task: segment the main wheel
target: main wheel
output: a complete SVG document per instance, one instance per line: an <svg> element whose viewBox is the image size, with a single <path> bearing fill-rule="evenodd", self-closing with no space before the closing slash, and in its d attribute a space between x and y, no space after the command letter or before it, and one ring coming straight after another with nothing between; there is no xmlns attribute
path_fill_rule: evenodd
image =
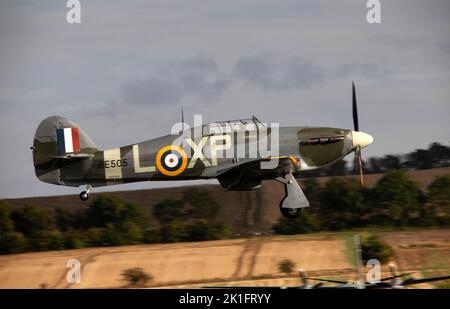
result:
<svg viewBox="0 0 450 309"><path fill-rule="evenodd" d="M281 207L280 205L280 211L282 214L284 216L288 218L294 218L298 217L301 213L301 208L289 208Z"/></svg>
<svg viewBox="0 0 450 309"><path fill-rule="evenodd" d="M87 201L89 198L89 196L87 192L86 191L82 191L79 196L82 201Z"/></svg>

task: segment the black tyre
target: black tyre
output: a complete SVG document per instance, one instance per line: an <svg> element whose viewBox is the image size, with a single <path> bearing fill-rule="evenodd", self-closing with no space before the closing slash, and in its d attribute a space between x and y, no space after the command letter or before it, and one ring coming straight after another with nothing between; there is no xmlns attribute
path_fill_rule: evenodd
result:
<svg viewBox="0 0 450 309"><path fill-rule="evenodd" d="M301 208L284 208L280 206L280 211L282 214L284 216L288 218L297 218L301 213Z"/></svg>
<svg viewBox="0 0 450 309"><path fill-rule="evenodd" d="M89 196L86 191L82 191L79 196L82 201L87 201L89 198Z"/></svg>

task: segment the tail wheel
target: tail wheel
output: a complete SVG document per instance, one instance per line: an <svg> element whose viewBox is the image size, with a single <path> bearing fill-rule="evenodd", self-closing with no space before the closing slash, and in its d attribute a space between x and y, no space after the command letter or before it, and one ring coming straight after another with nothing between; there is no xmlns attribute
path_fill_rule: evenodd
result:
<svg viewBox="0 0 450 309"><path fill-rule="evenodd" d="M87 191L82 191L79 196L82 201L87 201L89 198L89 193L88 195Z"/></svg>

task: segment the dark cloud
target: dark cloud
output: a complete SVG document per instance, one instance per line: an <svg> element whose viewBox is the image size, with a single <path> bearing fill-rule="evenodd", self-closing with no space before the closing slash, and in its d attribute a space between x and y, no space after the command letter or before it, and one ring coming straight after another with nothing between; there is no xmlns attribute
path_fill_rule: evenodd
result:
<svg viewBox="0 0 450 309"><path fill-rule="evenodd" d="M325 72L321 67L310 61L300 56L294 56L282 58L273 53L264 53L256 55L241 57L234 66L234 76L246 80L247 82L255 84L263 88L276 89L290 89L304 87L314 84L321 83L325 78Z"/></svg>
<svg viewBox="0 0 450 309"><path fill-rule="evenodd" d="M192 72L199 72L204 73L213 72L218 73L218 66L215 60L210 57L202 53L194 57L187 59L181 61L172 65L172 67L183 72L183 71Z"/></svg>
<svg viewBox="0 0 450 309"><path fill-rule="evenodd" d="M221 71L215 59L202 53L190 58L171 62L158 68L147 79L133 79L126 82L122 85L119 99L112 99L107 103L106 108L109 113L120 111L123 107L135 106L142 107L149 106L153 107L157 106L180 105L187 98L191 98L194 102L207 103L215 103L229 88L234 82L242 80L260 87L264 90L286 90L306 87L324 82L326 79L353 78L363 77L380 80L392 77L394 70L370 63L346 63L339 65L336 70L326 70L313 62L303 57L296 55L284 57L272 52L266 52L255 55L240 57L232 67L232 74Z"/></svg>
<svg viewBox="0 0 450 309"><path fill-rule="evenodd" d="M215 60L203 54L200 54L194 57L176 62L172 62L156 70L155 74L146 79L136 79L126 82L122 87L122 94L124 103L128 105L157 105L178 104L185 98L189 96L204 102L209 102L213 101L223 94L229 86L230 82L224 74L220 73L218 66Z"/></svg>
<svg viewBox="0 0 450 309"><path fill-rule="evenodd" d="M167 105L176 105L181 103L184 99L189 97L203 103L210 103L214 102L227 91L231 84L238 80L244 80L270 90L279 89L289 89L303 87L322 82L326 76L323 69L307 59L297 56L292 56L283 58L272 53L263 53L258 55L242 57L237 60L233 68L233 75L221 71L216 61L210 56L203 54L199 54L191 58L171 62L159 68L149 77L145 79L133 79L123 84L121 91L122 101L117 103L116 99L107 106L109 111L114 104L114 109L120 108L121 105L144 106Z"/></svg>
<svg viewBox="0 0 450 309"><path fill-rule="evenodd" d="M369 63L346 63L339 66L336 72L336 78L345 78L349 77L353 78L362 77L379 80L387 79L392 77L394 73L392 69L389 69L381 65L377 65Z"/></svg>
<svg viewBox="0 0 450 309"><path fill-rule="evenodd" d="M124 103L132 105L140 105L169 104L178 103L182 96L182 87L175 81L169 81L152 77L145 80L139 80L137 79L126 82L122 88L122 94L124 98Z"/></svg>

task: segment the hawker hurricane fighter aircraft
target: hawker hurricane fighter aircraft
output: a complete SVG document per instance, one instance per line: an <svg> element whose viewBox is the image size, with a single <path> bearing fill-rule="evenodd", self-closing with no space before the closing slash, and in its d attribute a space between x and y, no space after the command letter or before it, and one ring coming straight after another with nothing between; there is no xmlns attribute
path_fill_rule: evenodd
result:
<svg viewBox="0 0 450 309"><path fill-rule="evenodd" d="M174 180L217 179L225 190L252 190L260 187L262 180L274 179L282 183L285 187L286 196L280 201L280 209L283 215L290 217L298 216L302 208L308 207L309 203L295 179L304 171L326 167L354 151L362 183L363 185L361 150L373 142L372 136L359 130L355 88L353 83L353 114L354 130L324 127L269 127L264 125L255 118L232 121L217 122L186 129L183 124L182 129L172 134L125 146L106 150L99 150L91 139L77 124L66 118L58 116L51 116L42 121L36 131L32 148L35 172L41 181L53 184L78 187L86 184L86 190L80 193L81 200L86 201L93 187L142 181L161 181ZM263 144L271 151L263 151Z"/></svg>

